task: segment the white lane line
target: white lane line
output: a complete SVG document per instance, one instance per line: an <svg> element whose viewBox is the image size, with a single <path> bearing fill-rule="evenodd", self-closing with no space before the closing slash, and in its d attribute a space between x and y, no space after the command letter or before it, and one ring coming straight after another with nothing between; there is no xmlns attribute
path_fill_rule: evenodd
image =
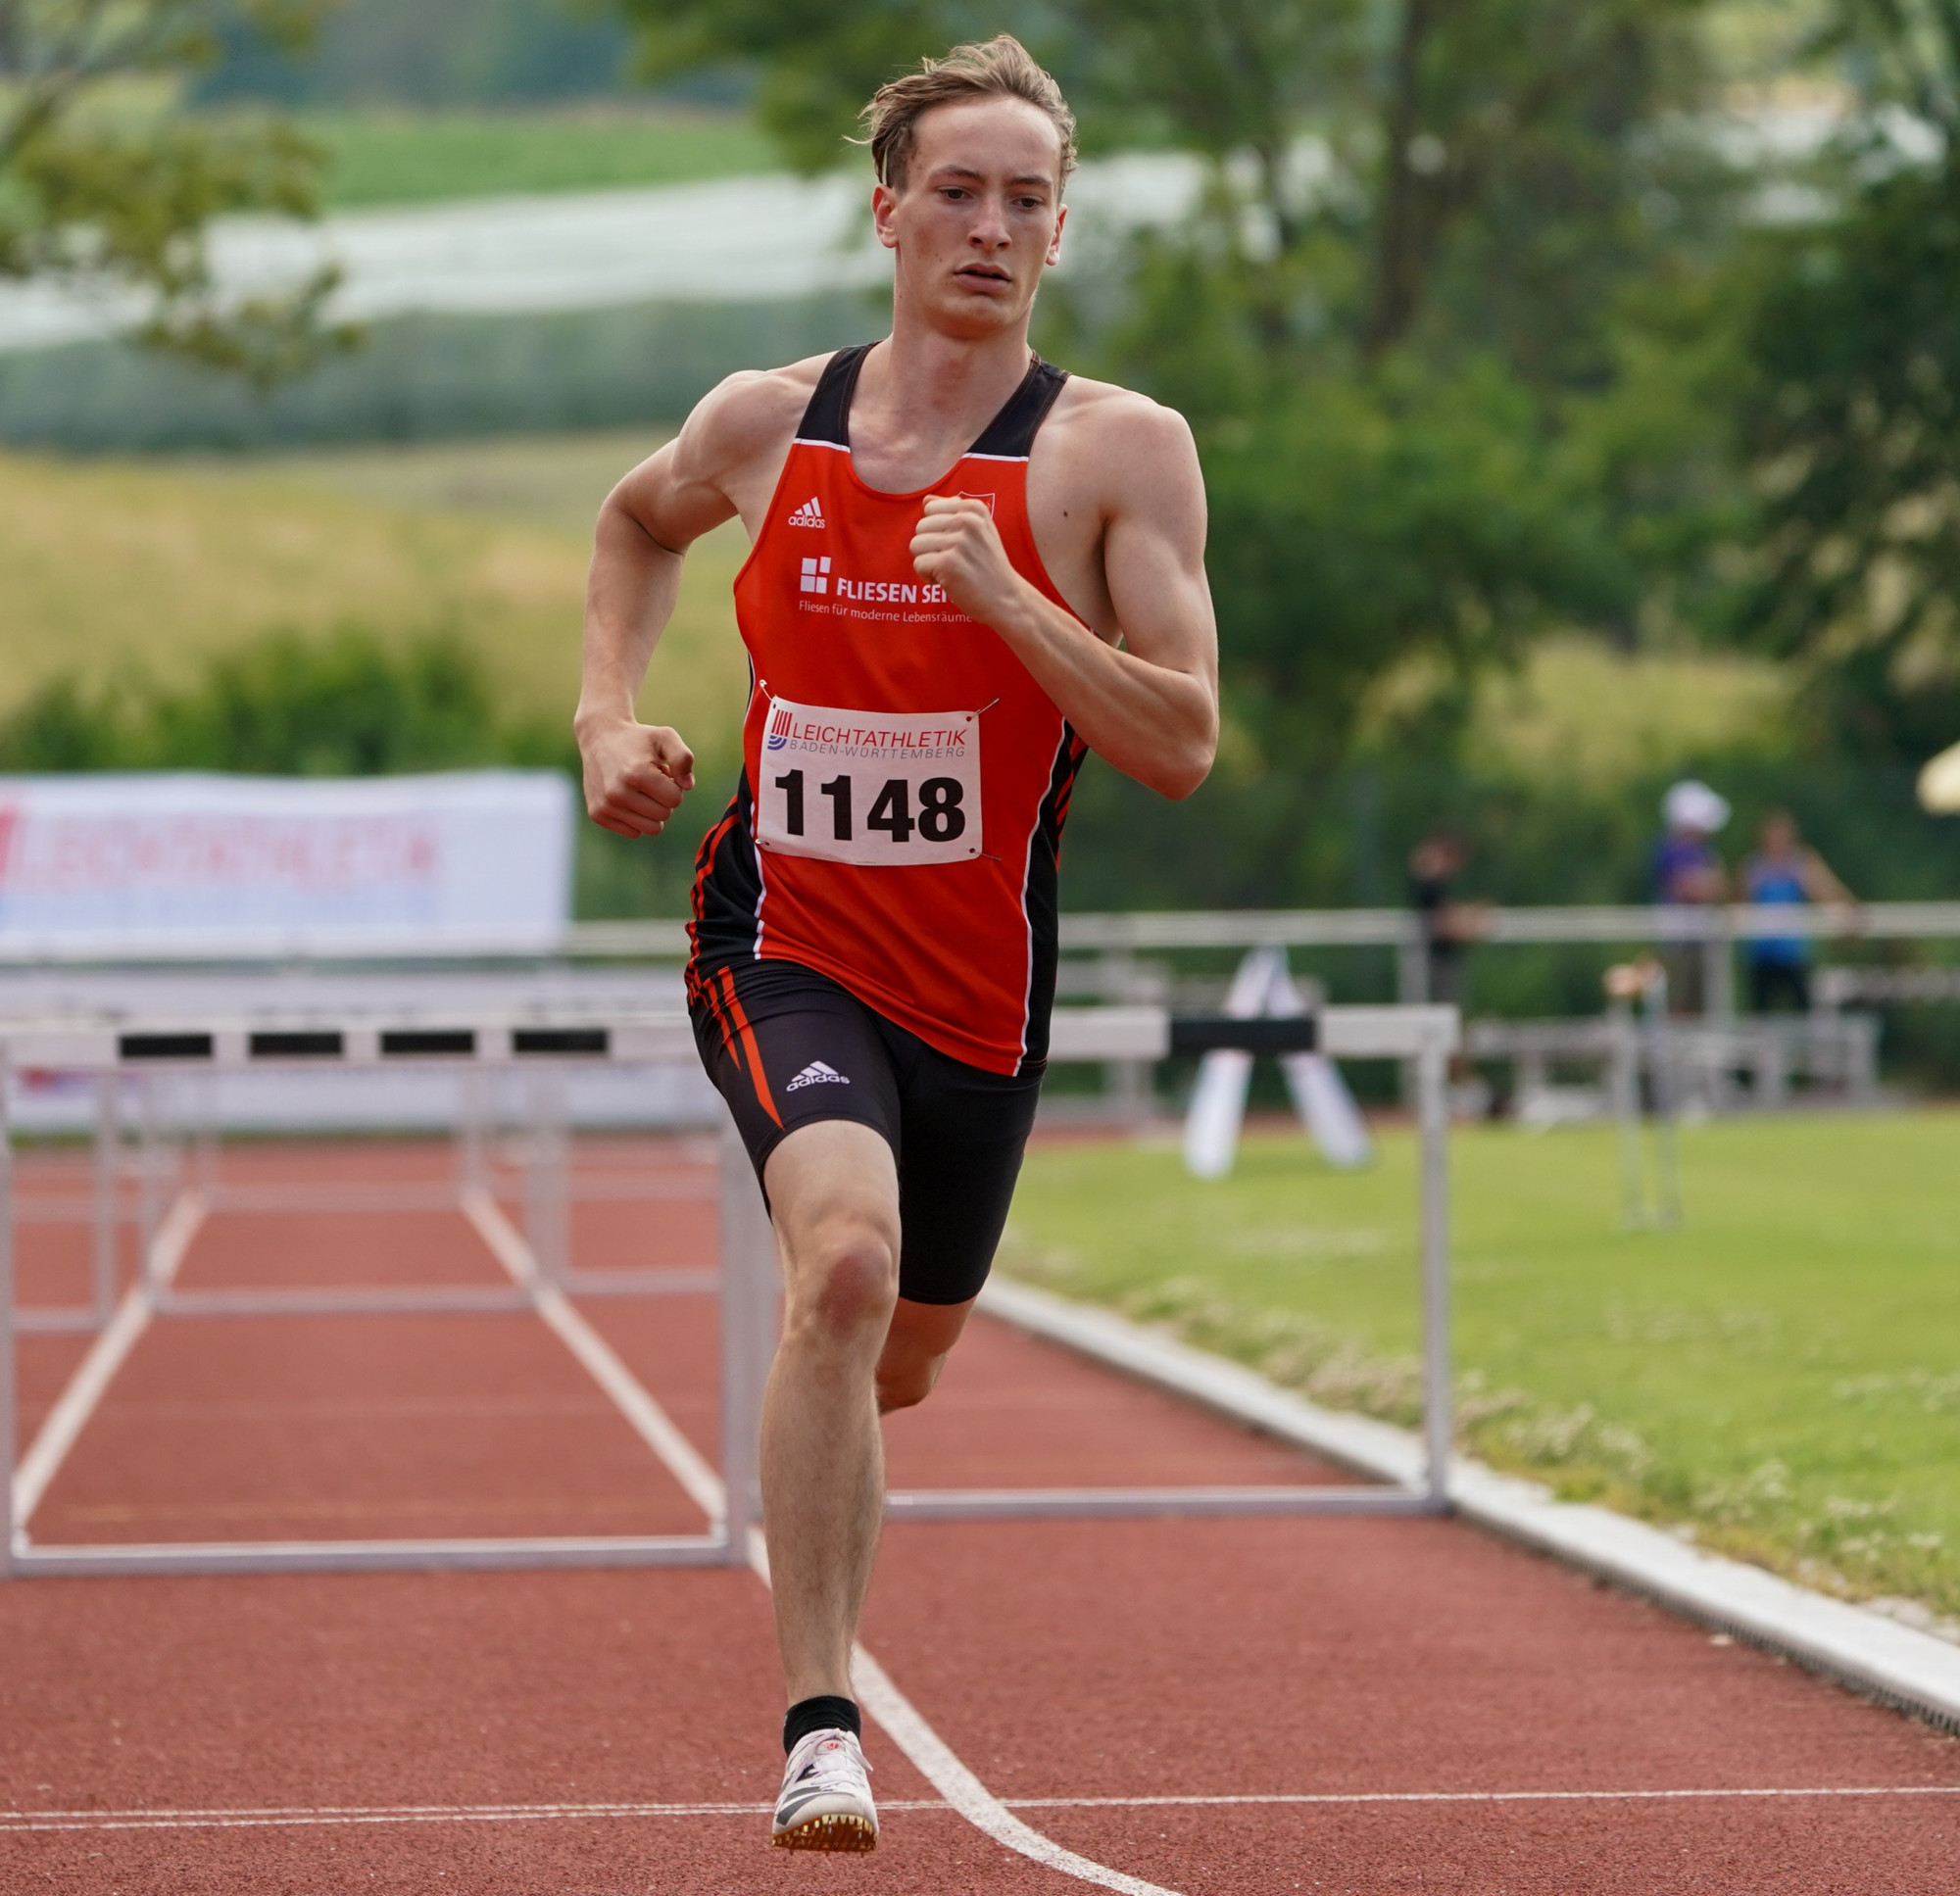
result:
<svg viewBox="0 0 1960 1896"><path fill-rule="evenodd" d="M284 1807L218 1809L0 1812L0 1834L26 1831L77 1831L122 1829L188 1829L709 1818L759 1818L769 1814L768 1804L700 1801L373 1807ZM1432 1805L1559 1802L1591 1803L1698 1801L1829 1800L1960 1796L1960 1785L1651 1788L1462 1792L1388 1792L1027 1798L1001 1800L1006 1808L1028 1810L1171 1809L1183 1807ZM949 1799L886 1800L883 1810L970 1816ZM1106 1887L1153 1888L1125 1878ZM1092 1865L1104 1878L1119 1874Z"/></svg>
<svg viewBox="0 0 1960 1896"><path fill-rule="evenodd" d="M149 1285L170 1286L206 1215L206 1203L197 1191L187 1189L179 1193L157 1231L152 1245L150 1273L131 1286L111 1321L86 1353L13 1476L13 1517L17 1531L22 1532L114 1378L148 1326L153 1310Z"/></svg>
<svg viewBox="0 0 1960 1896"><path fill-rule="evenodd" d="M1067 1875L1132 1896L1179 1896L1178 1892L1136 1878L1066 1850L1016 1818L949 1748L861 1645L854 1647L853 1672L859 1701L919 1772L965 1820L1007 1848ZM534 1292L541 1313L711 1518L725 1518L724 1485L641 1385L563 1295L544 1284L531 1249L487 1191L471 1187L462 1194L464 1209L514 1281ZM751 1532L750 1565L766 1587L769 1583L766 1549L760 1532Z"/></svg>
<svg viewBox="0 0 1960 1896"><path fill-rule="evenodd" d="M711 1518L719 1518L725 1510L725 1493L719 1478L658 1402L562 1293L543 1280L530 1246L489 1193L480 1188L466 1188L460 1196L465 1213L513 1281L532 1294L539 1314L598 1384L699 1508Z"/></svg>
<svg viewBox="0 0 1960 1896"><path fill-rule="evenodd" d="M1164 1887L1104 1866L1069 1850L1025 1823L969 1770L898 1690L881 1667L860 1644L853 1650L853 1682L860 1702L945 1800L977 1828L1011 1850L1069 1876L1131 1896L1176 1896Z"/></svg>
<svg viewBox="0 0 1960 1896"><path fill-rule="evenodd" d="M1899 1786L1750 1787L1725 1788L1531 1790L1434 1792L1271 1793L1198 1795L1167 1794L1131 1797L1017 1798L1007 1801L1017 1809L1158 1808L1235 1806L1497 1804L1501 1803L1704 1800L1828 1799L1932 1796L1960 1796L1960 1783Z"/></svg>
<svg viewBox="0 0 1960 1896"><path fill-rule="evenodd" d="M55 1831L161 1830L367 1826L398 1824L444 1824L606 1819L767 1816L767 1806L704 1803L576 1807L570 1806L418 1808L331 1811L258 1811L172 1813L113 1813L92 1819L88 1813L36 1814L22 1820L0 1815L0 1833Z"/></svg>

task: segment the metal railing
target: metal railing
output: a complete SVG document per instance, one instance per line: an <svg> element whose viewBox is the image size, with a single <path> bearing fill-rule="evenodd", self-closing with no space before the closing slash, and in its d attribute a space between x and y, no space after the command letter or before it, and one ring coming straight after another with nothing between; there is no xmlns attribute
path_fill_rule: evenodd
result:
<svg viewBox="0 0 1960 1896"><path fill-rule="evenodd" d="M1850 906L1796 904L1495 906L1485 911L1480 941L1497 944L1674 944L1703 942L1737 943L1759 938L1960 939L1960 901L1874 902ZM1255 947L1420 947L1424 938L1418 912L1397 908L1063 913L1059 939L1064 953L1109 949L1240 948ZM566 934L566 951L578 957L677 958L688 953L685 924L666 920L575 923Z"/></svg>

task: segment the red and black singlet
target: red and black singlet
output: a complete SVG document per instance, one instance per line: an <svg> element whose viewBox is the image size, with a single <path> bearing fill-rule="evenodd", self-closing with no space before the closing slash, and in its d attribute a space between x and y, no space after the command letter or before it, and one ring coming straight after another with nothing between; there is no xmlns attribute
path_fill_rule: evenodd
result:
<svg viewBox="0 0 1960 1896"><path fill-rule="evenodd" d="M804 415L766 516L733 593L754 680L744 727L744 769L732 802L698 852L690 991L714 970L739 960L782 958L827 974L871 1008L954 1058L998 1074L1023 1073L1045 1059L1056 967L1058 842L1084 746L1001 636L966 616L913 568L908 547L928 496L974 496L988 503L1013 568L1066 610L1037 553L1026 509L1026 469L1035 435L1067 377L1039 359L981 437L944 477L916 493L887 494L863 484L853 467L847 423L866 345L839 352L826 365Z"/></svg>

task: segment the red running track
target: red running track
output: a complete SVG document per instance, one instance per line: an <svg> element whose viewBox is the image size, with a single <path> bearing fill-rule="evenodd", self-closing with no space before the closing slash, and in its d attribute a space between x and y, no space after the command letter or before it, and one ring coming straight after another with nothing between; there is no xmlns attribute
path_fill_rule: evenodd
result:
<svg viewBox="0 0 1960 1896"><path fill-rule="evenodd" d="M887 1534L865 1642L938 1735L1024 1822L1082 1858L1187 1896L1261 1891L1927 1893L1960 1887L1960 1744L1456 1523L1280 1519L904 1526ZM780 1703L764 1589L740 1571L41 1580L0 1586L0 1889L122 1896L418 1891L748 1896L771 1890L1065 1895L1094 1886L1003 1848L943 1803L883 1732L870 1734L886 1831L871 1859L792 1858L765 1845ZM42 1540L693 1531L699 1516L556 1340L530 1316L173 1319L147 1332L52 1485L34 1525ZM905 1485L1325 1479L1291 1452L1001 1327L977 1322L930 1404L888 1425L893 1480ZM498 1281L460 1216L355 1211L219 1215L191 1247L182 1285ZM591 1299L582 1308L704 1450L713 1454L712 1312L706 1298ZM711 1206L684 1198L581 1208L583 1264L704 1263L712 1253ZM87 1259L73 1226L24 1233L24 1295L52 1303L74 1295ZM76 1338L31 1338L23 1350L24 1440L82 1352ZM385 1159L404 1177L440 1175L441 1155L326 1148L303 1157L320 1180ZM652 1142L599 1156L684 1188L702 1154ZM293 1168L291 1153L249 1155L231 1165Z"/></svg>

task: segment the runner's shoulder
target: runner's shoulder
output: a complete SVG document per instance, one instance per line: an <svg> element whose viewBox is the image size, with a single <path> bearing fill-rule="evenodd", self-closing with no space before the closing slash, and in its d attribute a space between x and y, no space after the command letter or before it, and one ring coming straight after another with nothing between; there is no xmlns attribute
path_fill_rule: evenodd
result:
<svg viewBox="0 0 1960 1896"><path fill-rule="evenodd" d="M1073 373L1064 385L1046 425L1069 437L1071 448L1078 446L1115 455L1190 452L1191 430L1182 414L1138 391Z"/></svg>
<svg viewBox="0 0 1960 1896"><path fill-rule="evenodd" d="M1053 445L1062 449L1072 469L1097 472L1102 487L1123 487L1136 479L1161 479L1164 475L1197 470L1197 452L1191 429L1183 414L1138 391L1072 374L1060 393L1042 433Z"/></svg>
<svg viewBox="0 0 1960 1896"><path fill-rule="evenodd" d="M739 371L725 378L697 404L685 426L695 445L710 461L724 463L782 449L793 435L829 357L825 354L773 369Z"/></svg>

